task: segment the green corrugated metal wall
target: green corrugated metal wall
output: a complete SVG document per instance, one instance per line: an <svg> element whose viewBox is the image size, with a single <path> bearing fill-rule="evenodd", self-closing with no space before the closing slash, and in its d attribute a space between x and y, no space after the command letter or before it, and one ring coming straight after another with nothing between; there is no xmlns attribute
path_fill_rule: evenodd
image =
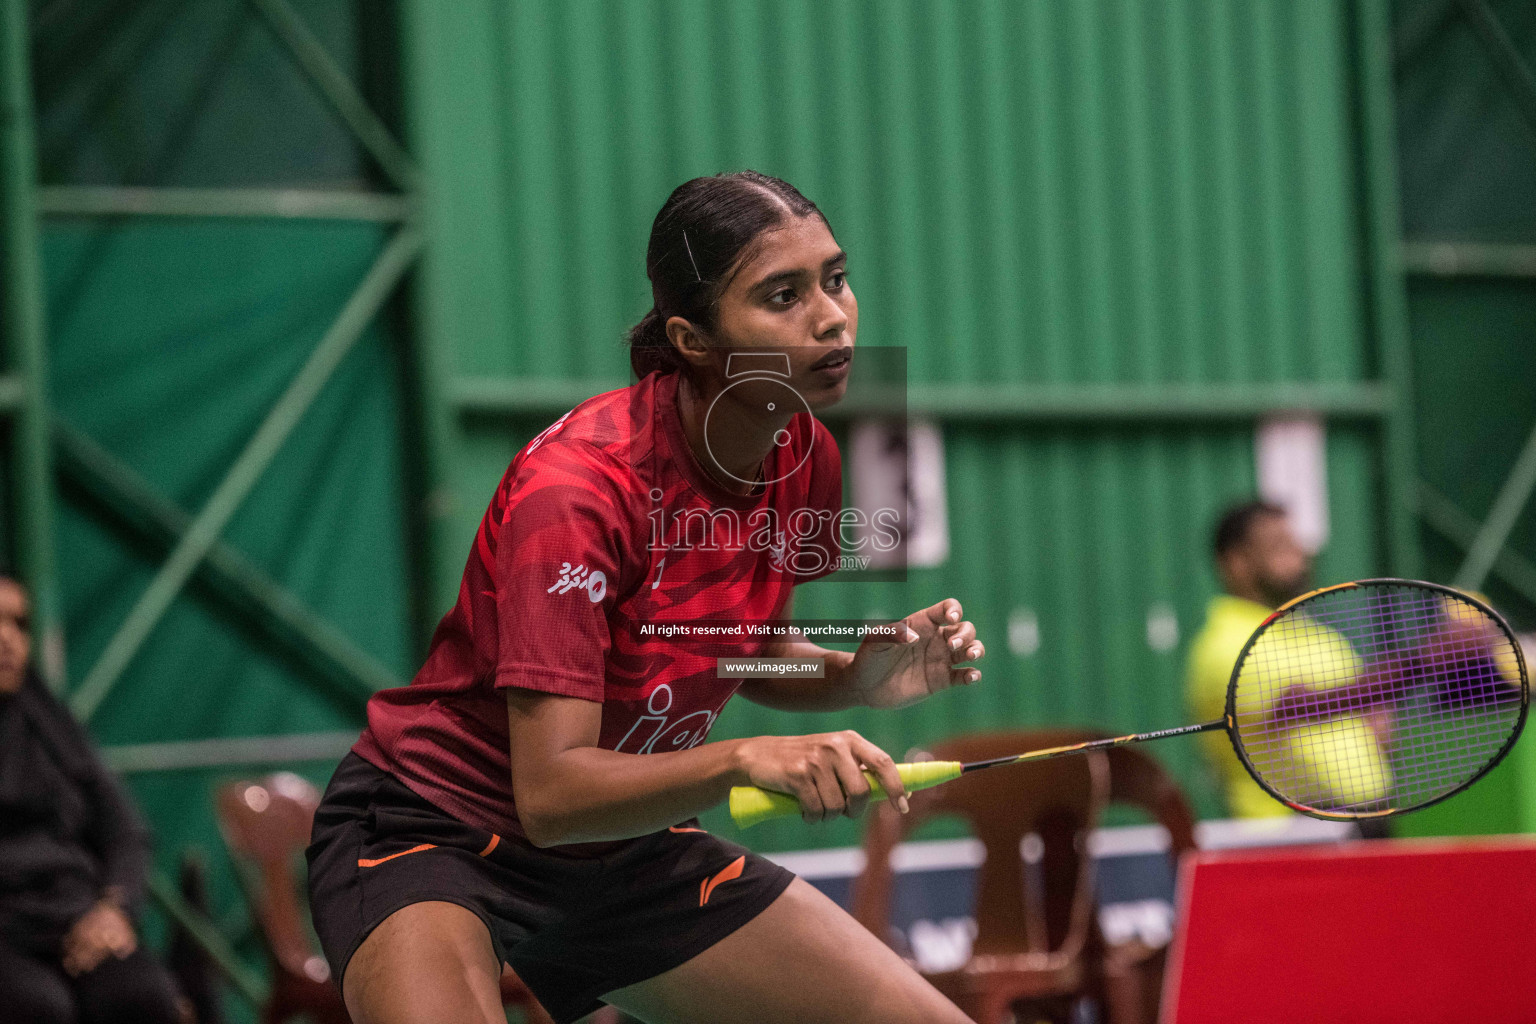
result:
<svg viewBox="0 0 1536 1024"><path fill-rule="evenodd" d="M1355 381L1367 372L1360 319L1345 26L1339 4L1273 2L1248 5L1240 17L1231 3L924 3L736 4L653 2L548 4L484 1L410 5L415 137L434 180L433 330L451 349L458 374L565 379L621 376L620 331L650 306L642 255L651 219L671 188L692 175L750 166L786 176L825 208L852 258L868 342L908 346L914 381L1142 382Z"/></svg>
<svg viewBox="0 0 1536 1024"><path fill-rule="evenodd" d="M1355 159L1352 8L1346 3L914 2L727 4L673 0L568 3L413 0L405 16L414 143L431 181L424 324L460 444L441 473L451 510L438 563L438 604L447 605L489 491L517 446L584 394L626 382L621 333L650 305L642 258L651 219L672 187L692 176L749 166L790 179L824 209L848 252L865 344L906 346L913 386L946 382L993 386L1319 383L1340 386L1375 378ZM1205 539L1218 508L1254 489L1251 420L1056 422L1027 415L946 427L952 556L943 568L912 572L906 585L824 583L807 589L796 606L807 614L901 613L951 594L963 600L990 648L983 685L895 715L792 716L735 703L715 735L855 726L895 751L975 726L1064 722L1131 728L1181 723L1181 652L1148 647L1148 609L1170 605L1187 640L1214 588ZM1328 443L1333 535L1319 576L1337 580L1382 569L1379 437L1370 423L1335 424ZM790 823L753 840L777 848L851 841L856 826L809 830ZM1039 651L1010 652L1008 617L1026 608L1039 619ZM1197 774L1193 745L1165 744L1159 751L1213 810Z"/></svg>

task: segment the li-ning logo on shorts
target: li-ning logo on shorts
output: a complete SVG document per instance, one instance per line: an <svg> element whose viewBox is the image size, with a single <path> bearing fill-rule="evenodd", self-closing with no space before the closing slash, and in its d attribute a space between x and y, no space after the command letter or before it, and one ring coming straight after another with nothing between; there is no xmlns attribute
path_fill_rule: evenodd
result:
<svg viewBox="0 0 1536 1024"><path fill-rule="evenodd" d="M558 589L559 593L564 594L573 589L586 591L589 600L595 604L601 602L606 593L606 574L599 570L590 571L583 565L577 565L574 570L570 562L562 562L561 577L547 589L546 593L553 593Z"/></svg>
<svg viewBox="0 0 1536 1024"><path fill-rule="evenodd" d="M744 868L745 857L741 856L712 877L701 880L699 907L706 905L711 895L717 886L725 882L740 877Z"/></svg>

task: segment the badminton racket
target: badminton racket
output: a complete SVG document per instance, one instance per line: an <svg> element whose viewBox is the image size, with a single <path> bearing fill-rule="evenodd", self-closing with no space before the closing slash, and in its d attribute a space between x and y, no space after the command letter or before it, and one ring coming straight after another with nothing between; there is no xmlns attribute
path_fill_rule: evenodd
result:
<svg viewBox="0 0 1536 1024"><path fill-rule="evenodd" d="M921 761L896 766L907 791L925 789L976 771L1224 728L1242 764L1266 792L1295 811L1326 820L1354 820L1387 816L1428 806L1462 791L1489 772L1508 752L1525 724L1530 686L1520 644L1503 618L1482 600L1441 585L1400 579L1367 579L1315 590L1282 606L1260 625L1240 652L1229 680L1224 718L1214 721L1073 744L977 762ZM734 822L743 829L772 818L800 814L800 803L789 795L750 786L733 788L728 802ZM885 795L874 775L866 771L875 799Z"/></svg>

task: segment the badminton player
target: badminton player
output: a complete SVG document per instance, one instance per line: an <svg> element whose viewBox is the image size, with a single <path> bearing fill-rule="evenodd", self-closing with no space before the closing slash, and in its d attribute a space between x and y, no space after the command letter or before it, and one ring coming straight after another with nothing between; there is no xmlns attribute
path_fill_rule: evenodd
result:
<svg viewBox="0 0 1536 1024"><path fill-rule="evenodd" d="M1308 629L1265 634L1249 655L1256 663L1277 666L1273 698L1238 711L1248 734L1263 740L1249 743L1245 751L1256 769L1308 804L1327 807L1366 806L1388 794L1392 776L1381 744L1392 728L1386 698L1393 688L1376 668L1367 673L1365 662L1344 634L1317 622ZM1187 688L1189 703L1196 714L1211 720L1224 716L1231 670L1254 631L1279 607L1300 596L1311 586L1311 559L1296 540L1281 506L1252 500L1229 509L1219 521L1214 537L1217 568L1226 592L1211 601L1207 621L1191 646ZM1230 812L1239 817L1264 817L1287 814L1286 806L1266 794L1237 759L1225 735L1208 733L1206 747L1212 762L1222 772ZM1360 713L1363 706L1380 706L1375 714Z"/></svg>
<svg viewBox="0 0 1536 1024"><path fill-rule="evenodd" d="M497 982L507 962L558 1021L573 1021L607 1001L649 1022L946 1023L968 1019L895 954L811 886L767 860L700 829L695 815L722 802L732 785L753 784L795 795L809 821L862 813L869 797L866 766L901 810L906 800L890 756L854 732L702 742L738 685L747 698L786 710L901 706L979 679L983 647L953 598L906 616L900 638L868 639L851 655L796 640L743 639L710 646L645 633L648 623L755 622L788 617L793 586L835 570L842 476L836 444L811 414L843 397L854 351L858 310L839 246L820 211L788 183L750 171L687 181L672 194L654 221L646 265L656 306L629 334L637 384L585 401L520 451L495 491L468 559L457 603L438 626L426 662L411 685L375 694L362 737L337 770L317 815L309 858L314 922L353 1019L361 1024L503 1020ZM823 678L721 679L717 656L824 657Z"/></svg>

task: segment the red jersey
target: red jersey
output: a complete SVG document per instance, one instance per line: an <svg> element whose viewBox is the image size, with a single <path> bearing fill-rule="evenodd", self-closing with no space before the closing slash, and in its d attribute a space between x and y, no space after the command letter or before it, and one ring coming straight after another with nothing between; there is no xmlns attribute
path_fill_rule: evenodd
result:
<svg viewBox="0 0 1536 1024"><path fill-rule="evenodd" d="M708 645L658 636L655 626L671 622L768 620L781 615L794 585L824 575L837 567L836 519L841 507L841 463L837 446L826 428L805 411L795 416L764 464L764 485L752 496L732 495L705 473L687 444L678 411L676 374L652 374L632 386L586 400L534 439L514 458L490 502L466 565L457 602L434 632L428 658L410 685L378 692L368 703L368 725L353 750L456 818L500 835L522 836L513 801L505 686L602 702L601 748L639 754L686 749L701 743L740 681L717 677L716 658L757 656L765 641L744 639Z"/></svg>

